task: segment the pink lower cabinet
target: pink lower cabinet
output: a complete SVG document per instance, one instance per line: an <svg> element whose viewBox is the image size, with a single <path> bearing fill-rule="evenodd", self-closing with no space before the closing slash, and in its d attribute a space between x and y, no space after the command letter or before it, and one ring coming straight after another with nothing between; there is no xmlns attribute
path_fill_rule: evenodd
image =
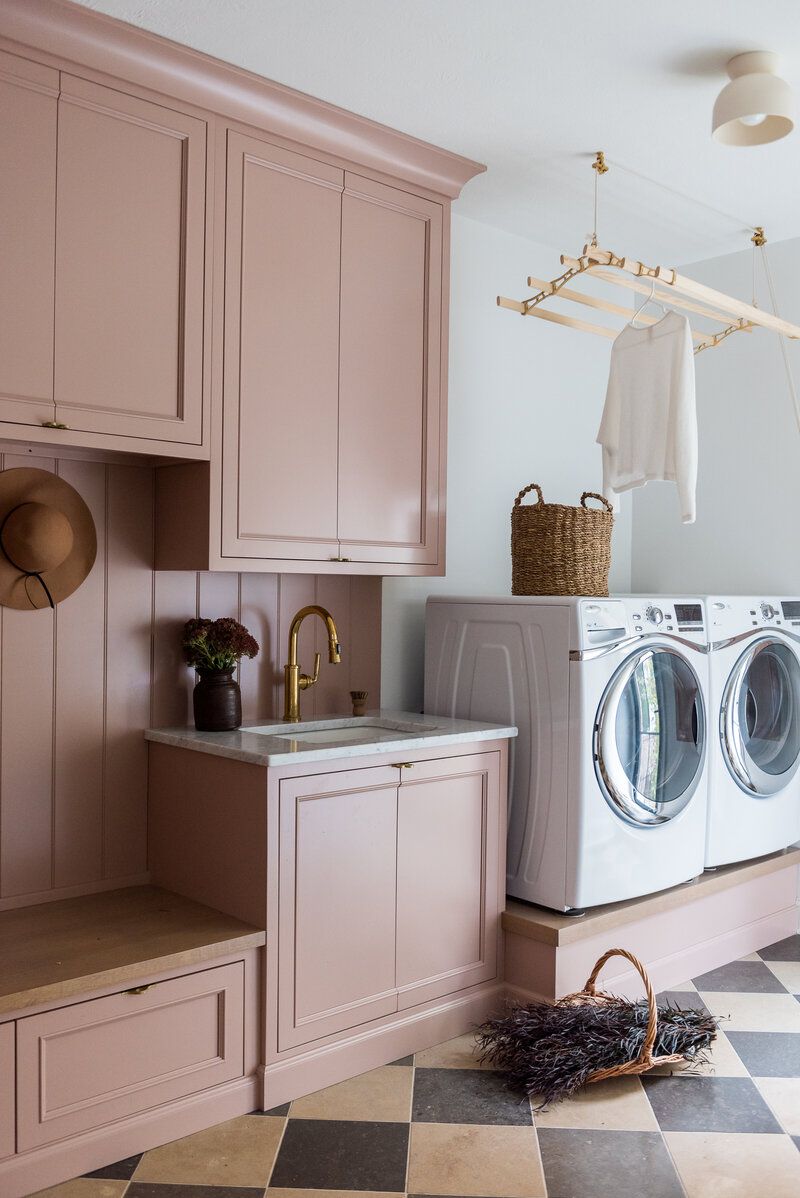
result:
<svg viewBox="0 0 800 1198"><path fill-rule="evenodd" d="M397 1011L395 980L395 912L397 813L397 770L389 766L286 780L280 786L279 942L278 946L279 1010L278 1047L280 1051Z"/></svg>
<svg viewBox="0 0 800 1198"><path fill-rule="evenodd" d="M501 764L499 751L281 779L279 800L278 1053L297 1047L490 980L498 975L498 944L501 808Z"/></svg>
<svg viewBox="0 0 800 1198"><path fill-rule="evenodd" d="M497 906L500 803L497 754L479 754L442 761L418 763L403 773L398 805L397 922L396 973L400 1010L497 976Z"/></svg>
<svg viewBox="0 0 800 1198"><path fill-rule="evenodd" d="M11 1022L0 1026L0 1160L12 1155L15 1150L15 1024Z"/></svg>
<svg viewBox="0 0 800 1198"><path fill-rule="evenodd" d="M18 1122L18 1148L21 1152L95 1129L244 1075L244 962L229 964L17 1020Z"/></svg>

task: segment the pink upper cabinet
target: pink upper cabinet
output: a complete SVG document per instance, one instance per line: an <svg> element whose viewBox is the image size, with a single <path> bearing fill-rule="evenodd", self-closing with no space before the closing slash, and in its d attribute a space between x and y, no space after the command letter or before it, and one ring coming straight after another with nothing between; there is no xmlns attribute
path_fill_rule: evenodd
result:
<svg viewBox="0 0 800 1198"><path fill-rule="evenodd" d="M84 80L62 75L58 130L55 343L55 394L57 419L73 430L197 445L202 441L206 124L199 119Z"/></svg>
<svg viewBox="0 0 800 1198"><path fill-rule="evenodd" d="M340 169L230 131L228 137L225 261L225 351L224 360L222 541L224 554L249 558L327 559L338 556L337 515L338 358L339 348L339 247L343 174Z"/></svg>
<svg viewBox="0 0 800 1198"><path fill-rule="evenodd" d="M436 565L439 559L440 469L440 380L443 210L441 204L348 173L342 211L342 245L339 472L339 533L342 555L356 562Z"/></svg>
<svg viewBox="0 0 800 1198"><path fill-rule="evenodd" d="M53 396L53 268L55 217L58 71L5 53L0 55L0 420L38 425L54 419Z"/></svg>

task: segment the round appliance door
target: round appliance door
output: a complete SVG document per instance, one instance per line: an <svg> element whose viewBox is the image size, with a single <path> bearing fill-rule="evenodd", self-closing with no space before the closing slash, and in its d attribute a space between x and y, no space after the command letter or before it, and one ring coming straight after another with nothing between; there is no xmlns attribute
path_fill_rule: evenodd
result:
<svg viewBox="0 0 800 1198"><path fill-rule="evenodd" d="M720 730L724 759L734 779L745 791L758 798L770 797L785 787L800 765L800 664L794 652L784 640L765 636L752 643L737 661L727 681L720 710Z"/></svg>
<svg viewBox="0 0 800 1198"><path fill-rule="evenodd" d="M598 710L595 731L595 767L604 796L616 814L633 825L644 827L659 825L675 817L688 805L701 775L706 749L704 705L699 678L686 658L670 646L652 646L635 653L620 665L606 688Z"/></svg>

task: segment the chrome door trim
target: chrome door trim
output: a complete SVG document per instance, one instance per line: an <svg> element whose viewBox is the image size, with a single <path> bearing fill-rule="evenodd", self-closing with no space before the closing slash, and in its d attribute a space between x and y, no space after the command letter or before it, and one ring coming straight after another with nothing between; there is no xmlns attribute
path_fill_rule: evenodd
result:
<svg viewBox="0 0 800 1198"><path fill-rule="evenodd" d="M772 626L760 626L726 639L715 642L710 642L708 646L708 652L717 652L742 642L750 638L757 638L767 636L778 638L782 637L800 644L800 635L785 629Z"/></svg>
<svg viewBox="0 0 800 1198"><path fill-rule="evenodd" d="M634 827L643 828L658 826L676 817L691 801L702 773L707 754L706 711L701 681L686 658L673 647L656 645L631 654L613 674L600 700L595 721L593 740L593 754L596 772L605 798L617 816ZM653 657L658 653L665 653L677 658L687 666L697 683L698 734L696 743L700 753L698 766L690 783L682 793L670 802L661 804L657 813L647 811L648 801L636 788L628 776L622 764L616 742L616 722L621 698L637 668L646 660ZM632 640L638 644L643 638L636 637Z"/></svg>
<svg viewBox="0 0 800 1198"><path fill-rule="evenodd" d="M800 748L796 754L792 766L781 774L770 774L758 767L744 744L741 727L736 715L739 697L744 678L761 646L780 644L781 633L774 634L771 629L762 630L750 648L742 653L728 676L720 706L719 733L723 757L731 775L740 787L752 797L759 799L772 797L784 789L800 767ZM732 638L733 642L740 641L742 637ZM795 664L800 665L795 657Z"/></svg>
<svg viewBox="0 0 800 1198"><path fill-rule="evenodd" d="M633 648L646 642L652 642L656 637L659 642L665 640L679 644L700 654L706 654L710 651L706 644L693 642L677 635L654 630L653 632L639 634L614 642L582 650L570 650L569 655L570 661L587 661L596 660L616 651Z"/></svg>

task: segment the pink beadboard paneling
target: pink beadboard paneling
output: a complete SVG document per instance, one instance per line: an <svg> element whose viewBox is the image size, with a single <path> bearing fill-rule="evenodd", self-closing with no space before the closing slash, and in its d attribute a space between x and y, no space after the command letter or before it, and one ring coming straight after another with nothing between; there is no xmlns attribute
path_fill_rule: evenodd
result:
<svg viewBox="0 0 800 1198"><path fill-rule="evenodd" d="M91 573L79 588L57 608L55 655L55 715L53 802L54 832L53 854L54 886L63 887L99 880L103 875L103 785L105 710L106 513L106 466L101 463L65 460L58 463L58 475L79 490L91 510L97 533L97 557Z"/></svg>
<svg viewBox="0 0 800 1198"><path fill-rule="evenodd" d="M81 587L55 611L0 611L0 908L93 890L143 876L147 869L147 748L141 732L148 726L190 725L194 675L183 662L180 646L181 625L191 616L234 616L248 627L262 646L258 658L243 663L240 672L245 723L281 718L283 706L282 670L287 657L289 624L298 608L319 602L333 613L341 638L342 664L327 663L327 639L321 622L313 616L304 622L300 638L300 661L305 671L312 671L315 648L323 655L319 685L301 695L302 716L350 711L349 689L370 689L372 704L379 701L381 579L331 576L174 572L153 572L153 467L7 454L1 463L6 468L23 465L55 470L81 493L92 511L98 532L98 561Z"/></svg>
<svg viewBox="0 0 800 1198"><path fill-rule="evenodd" d="M328 659L328 639L325 627L319 619L312 617L315 635L315 648L321 655L320 680L314 690L315 710L319 715L336 714L350 715L352 710L349 694L352 659L352 625L350 605L351 577L330 575L316 577L316 602L330 611L335 620L342 650L342 662L333 666Z"/></svg>
<svg viewBox="0 0 800 1198"><path fill-rule="evenodd" d="M49 608L30 612L2 608L2 647L0 661L0 725L2 729L3 752L0 767L0 798L3 804L0 819L0 896L5 897L46 890L52 887L54 675L54 614ZM6 455L3 462L4 468L27 466L53 471L56 463L51 459Z"/></svg>
<svg viewBox="0 0 800 1198"><path fill-rule="evenodd" d="M278 618L278 576L265 574L241 574L240 579L240 619L259 643L260 651L254 660L243 659L240 665L239 678L242 693L243 719L248 722L270 719L281 713L275 710L275 697L281 647L277 638Z"/></svg>
<svg viewBox="0 0 800 1198"><path fill-rule="evenodd" d="M187 667L182 656L180 642L181 629L186 620L197 616L198 575L190 572L170 572L155 572L154 579L153 641L153 694L151 719L154 726L184 726L192 721L191 697L195 677Z"/></svg>
<svg viewBox="0 0 800 1198"><path fill-rule="evenodd" d="M147 753L140 730L151 721L151 676L153 581L153 479L150 467L108 466L108 543L105 760L104 779L104 877L113 878L135 875L146 869L146 803Z"/></svg>

